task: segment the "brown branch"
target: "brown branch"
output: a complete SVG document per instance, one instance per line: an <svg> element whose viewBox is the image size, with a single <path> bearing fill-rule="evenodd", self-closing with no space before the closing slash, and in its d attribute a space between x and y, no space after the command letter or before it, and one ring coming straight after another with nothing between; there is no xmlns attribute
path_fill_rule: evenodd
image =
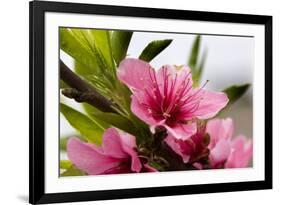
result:
<svg viewBox="0 0 281 205"><path fill-rule="evenodd" d="M159 151L164 159L169 163L169 166L167 167L167 171L172 171L189 170L193 170L194 168L191 164L187 163L187 164L184 163L181 157L172 150L166 143L167 142L162 141L160 150Z"/></svg>
<svg viewBox="0 0 281 205"><path fill-rule="evenodd" d="M147 157L147 159L155 162L162 167L163 170L168 171L169 171L192 170L196 168L189 163L184 163L181 157L173 151L165 141L165 138L168 136L167 131L165 127L161 126L157 126L155 129L155 133L151 136L151 140L143 144L139 150L139 155Z"/></svg>
<svg viewBox="0 0 281 205"><path fill-rule="evenodd" d="M95 107L104 112L116 112L113 108L114 104L96 91L93 87L77 75L70 69L64 64L62 60L60 60L60 77L67 85L71 87L72 88L62 91L62 95L63 94L67 97L75 99L78 102L85 102Z"/></svg>

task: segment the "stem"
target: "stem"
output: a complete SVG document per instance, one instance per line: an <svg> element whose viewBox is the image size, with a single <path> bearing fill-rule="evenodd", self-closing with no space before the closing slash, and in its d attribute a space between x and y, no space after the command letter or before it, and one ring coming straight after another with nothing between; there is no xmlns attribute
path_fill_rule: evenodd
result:
<svg viewBox="0 0 281 205"><path fill-rule="evenodd" d="M155 134L153 135L154 141L152 144L152 147L156 148L156 154L160 157L164 159L168 162L168 165L165 170L168 171L188 170L191 170L195 168L190 164L188 163L184 163L181 157L177 154L168 146L164 140L167 136L167 132L166 128L162 127L163 126L159 126L155 128Z"/></svg>
<svg viewBox="0 0 281 205"><path fill-rule="evenodd" d="M75 99L78 102L86 102L104 112L116 112L113 107L114 107L114 104L96 91L93 87L77 75L70 69L64 64L62 60L60 60L60 77L66 84L72 88L72 90L65 91L61 92L67 97Z"/></svg>
<svg viewBox="0 0 281 205"><path fill-rule="evenodd" d="M175 153L166 143L167 142L162 141L161 145L160 152L162 156L169 164L168 168L167 166L167 171L174 171L187 170L191 170L195 168L190 164L188 163L185 164L180 156Z"/></svg>

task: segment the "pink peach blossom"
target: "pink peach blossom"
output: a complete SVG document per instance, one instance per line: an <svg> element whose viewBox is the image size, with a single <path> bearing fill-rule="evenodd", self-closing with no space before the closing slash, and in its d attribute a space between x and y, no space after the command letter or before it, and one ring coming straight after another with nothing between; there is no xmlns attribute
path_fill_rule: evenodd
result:
<svg viewBox="0 0 281 205"><path fill-rule="evenodd" d="M210 164L212 168L223 168L221 167L230 168L242 168L247 166L252 156L252 141L250 140L247 141L245 137L241 135L237 137L232 140L233 131L234 127L232 119L229 118L225 119L214 119L209 121L207 125L206 131L210 136L210 142L209 146L210 152L209 158Z"/></svg>
<svg viewBox="0 0 281 205"><path fill-rule="evenodd" d="M156 72L147 62L136 59L129 58L122 61L119 66L118 73L118 78L130 88L133 91L131 107L132 112L138 117L152 127L160 125L164 126L172 136L178 139L187 139L196 133L196 125L193 121L196 119L207 119L216 115L229 102L226 94L219 92L214 92L203 89L204 86L200 88L193 88L193 84L190 69L186 66L163 66Z"/></svg>
<svg viewBox="0 0 281 205"><path fill-rule="evenodd" d="M207 156L208 152L208 149L206 143L204 139L205 135L205 126L203 125L204 126L197 126L197 132L188 139L187 140L177 139L169 135L166 137L165 141L175 153L182 157L184 163L192 162L193 161L202 157ZM195 163L196 167L201 167L200 163Z"/></svg>
<svg viewBox="0 0 281 205"><path fill-rule="evenodd" d="M227 160L224 167L227 168L240 168L247 167L249 162L252 157L253 151L253 145L251 141L247 141L244 136L240 135L233 140L231 144L232 148L230 155Z"/></svg>
<svg viewBox="0 0 281 205"><path fill-rule="evenodd" d="M141 162L135 150L136 148L136 144L135 137L126 133L119 132L114 128L110 128L105 131L103 137L102 146L100 147L90 143L86 143L81 141L77 138L72 138L68 140L67 147L67 152L68 158L72 161L75 166L90 175L105 174L123 173L136 172L140 172L142 168Z"/></svg>

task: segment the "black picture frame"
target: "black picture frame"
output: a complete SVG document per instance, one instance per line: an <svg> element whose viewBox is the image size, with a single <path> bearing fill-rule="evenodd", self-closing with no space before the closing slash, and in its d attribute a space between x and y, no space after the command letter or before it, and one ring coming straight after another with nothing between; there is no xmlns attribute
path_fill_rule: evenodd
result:
<svg viewBox="0 0 281 205"><path fill-rule="evenodd" d="M84 4L40 1L34 1L29 4L30 18L30 60L30 109L30 120L30 139L29 150L30 154L29 177L29 202L33 204L98 200L161 196L192 194L251 190L272 189L272 17L259 15L237 14L208 12L145 8ZM194 20L203 21L254 24L265 25L265 120L265 180L261 181L254 181L229 183L207 184L146 188L127 189L100 191L92 191L64 193L56 193L50 194L45 192L45 164L44 155L45 151L44 140L45 120L45 110L44 55L44 16L46 12L75 13L105 15L142 17L171 19Z"/></svg>

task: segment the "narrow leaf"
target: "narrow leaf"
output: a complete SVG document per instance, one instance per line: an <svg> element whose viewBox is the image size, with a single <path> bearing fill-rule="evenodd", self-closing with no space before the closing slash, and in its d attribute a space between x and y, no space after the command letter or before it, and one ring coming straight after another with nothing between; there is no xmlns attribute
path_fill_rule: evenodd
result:
<svg viewBox="0 0 281 205"><path fill-rule="evenodd" d="M246 84L242 85L234 85L229 87L222 91L226 93L229 99L229 104L231 104L238 100L247 90L249 88L250 84Z"/></svg>
<svg viewBox="0 0 281 205"><path fill-rule="evenodd" d="M91 46L85 37L81 32L81 29L74 29L60 28L60 48L78 62L84 65L84 67L88 69L90 73L94 73L98 71L99 67L96 61L96 57L95 57L91 48Z"/></svg>
<svg viewBox="0 0 281 205"><path fill-rule="evenodd" d="M63 82L65 81L60 80L59 85L61 90L62 89L70 87L65 83Z"/></svg>
<svg viewBox="0 0 281 205"><path fill-rule="evenodd" d="M105 30L98 30L92 29L90 31L93 36L94 40L94 43L98 52L100 52L104 58L107 64L111 69L115 68L112 52L110 40L109 31Z"/></svg>
<svg viewBox="0 0 281 205"><path fill-rule="evenodd" d="M150 42L145 48L142 52L140 56L139 55L139 59L149 62L154 58L166 48L171 44L172 40L171 39L168 39L164 40L158 40Z"/></svg>
<svg viewBox="0 0 281 205"><path fill-rule="evenodd" d="M201 78L202 73L203 71L207 56L207 50L204 50L202 57L198 66L196 70L197 70L196 74L197 76L197 80L200 80Z"/></svg>
<svg viewBox="0 0 281 205"><path fill-rule="evenodd" d="M70 107L62 103L60 103L60 110L67 120L82 136L86 141L97 144L101 144L102 138L102 136L104 129L91 119L85 115Z"/></svg>
<svg viewBox="0 0 281 205"><path fill-rule="evenodd" d="M193 72L195 69L197 64L197 60L199 52L200 45L201 41L201 36L199 35L197 35L192 45L191 52L189 57L188 64L192 70Z"/></svg>
<svg viewBox="0 0 281 205"><path fill-rule="evenodd" d="M113 113L106 113L96 110L96 111L91 114L94 116L94 117L107 123L124 131L133 135L137 135L140 133L137 133L136 129L132 123L131 121L124 117L120 115Z"/></svg>
<svg viewBox="0 0 281 205"><path fill-rule="evenodd" d="M131 39L133 32L125 31L113 31L111 35L111 44L113 55L115 61L117 66L118 66L121 61L126 57L127 52Z"/></svg>
<svg viewBox="0 0 281 205"><path fill-rule="evenodd" d="M98 124L105 129L110 127L110 124L105 122L106 121L101 121L103 120L99 119L93 115L93 113L100 112L98 109L92 106L87 103L82 103L82 107L83 107L87 115L88 116L92 119Z"/></svg>
<svg viewBox="0 0 281 205"><path fill-rule="evenodd" d="M69 169L72 165L71 161L67 160L60 160L60 168L63 169Z"/></svg>
<svg viewBox="0 0 281 205"><path fill-rule="evenodd" d="M81 176L86 175L86 174L77 168L73 165L74 166L72 166L60 175L61 176L63 177L68 176Z"/></svg>

